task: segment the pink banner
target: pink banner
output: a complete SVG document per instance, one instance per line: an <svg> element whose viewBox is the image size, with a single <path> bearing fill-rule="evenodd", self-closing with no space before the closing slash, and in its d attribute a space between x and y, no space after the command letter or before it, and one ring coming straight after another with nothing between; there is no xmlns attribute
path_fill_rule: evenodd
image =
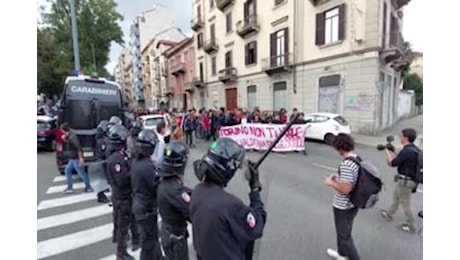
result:
<svg viewBox="0 0 460 260"><path fill-rule="evenodd" d="M219 136L232 138L246 149L267 150L271 144L282 131L286 125L264 124L243 124L241 125L223 127L220 129ZM286 134L275 147L273 151L305 151L305 143L306 125L293 125Z"/></svg>

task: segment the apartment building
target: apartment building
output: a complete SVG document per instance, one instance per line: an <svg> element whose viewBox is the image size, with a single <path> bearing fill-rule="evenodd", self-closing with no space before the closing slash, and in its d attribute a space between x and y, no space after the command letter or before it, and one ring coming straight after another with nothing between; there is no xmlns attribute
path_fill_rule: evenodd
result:
<svg viewBox="0 0 460 260"><path fill-rule="evenodd" d="M145 107L151 109L156 109L154 106L154 93L153 85L154 81L153 68L153 63L152 54L154 53L155 49L154 41L150 41L145 47L142 51L142 74L144 90Z"/></svg>
<svg viewBox="0 0 460 260"><path fill-rule="evenodd" d="M169 68L169 82L172 92L171 101L172 99L171 107L185 110L205 105L204 101L205 95L204 91L200 90L195 91L195 87L194 83L196 79L195 59L195 50L193 38L187 38L164 52L165 57Z"/></svg>
<svg viewBox="0 0 460 260"><path fill-rule="evenodd" d="M403 14L402 7L410 1L404 0L259 0L193 0L194 16L190 24L195 33L197 64L199 77L203 79L204 88L209 96L206 103L207 107L226 107L230 109L237 107L251 108L258 106L263 110L298 109L306 113L319 111L341 113L350 121L353 131L363 133L372 134L393 124L397 117L397 97L401 74L408 67L408 62L404 58L404 43L401 33Z"/></svg>
<svg viewBox="0 0 460 260"><path fill-rule="evenodd" d="M164 54L166 51L177 44L177 41L163 40L155 40L155 50L154 57L153 72L155 76L154 81L154 94L156 103L155 107L159 109L169 109L173 102L172 98L174 94L174 87L170 85L170 76L168 62Z"/></svg>
<svg viewBox="0 0 460 260"><path fill-rule="evenodd" d="M123 98L125 105L132 107L134 106L133 86L132 81L133 83L132 66L132 59L129 48L124 48L119 56L117 65L116 65L118 73L116 73L116 80L122 88Z"/></svg>

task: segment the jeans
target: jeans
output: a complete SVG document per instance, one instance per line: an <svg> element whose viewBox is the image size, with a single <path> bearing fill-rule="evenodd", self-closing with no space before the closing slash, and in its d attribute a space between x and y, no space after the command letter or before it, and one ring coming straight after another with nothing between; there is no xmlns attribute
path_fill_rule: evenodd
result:
<svg viewBox="0 0 460 260"><path fill-rule="evenodd" d="M410 180L398 180L395 188L393 194L393 201L388 212L388 216L393 216L399 207L399 204L401 204L407 219L407 224L413 227L415 221L414 217L412 213L411 204L411 198L412 190L416 187L416 183Z"/></svg>
<svg viewBox="0 0 460 260"><path fill-rule="evenodd" d="M334 207L333 209L335 224L337 235L337 242L338 252L341 256L348 257L349 260L360 260L360 258L355 247L353 239L351 235L352 233L353 221L358 212L358 208L354 208L345 210L338 209Z"/></svg>
<svg viewBox="0 0 460 260"><path fill-rule="evenodd" d="M79 165L79 160L77 159L69 159L68 163L65 168L65 173L67 181L67 189L73 189L73 181L72 176L73 170L76 170L78 174L83 181L86 189L90 188L90 182L89 177L87 173L83 167Z"/></svg>
<svg viewBox="0 0 460 260"><path fill-rule="evenodd" d="M194 131L189 130L185 132L186 134L186 144L190 146L191 147L194 143L193 139Z"/></svg>

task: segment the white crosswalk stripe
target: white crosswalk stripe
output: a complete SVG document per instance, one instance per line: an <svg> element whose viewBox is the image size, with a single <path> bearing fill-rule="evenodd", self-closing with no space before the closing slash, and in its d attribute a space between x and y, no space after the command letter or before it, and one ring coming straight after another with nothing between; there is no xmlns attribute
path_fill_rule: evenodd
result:
<svg viewBox="0 0 460 260"><path fill-rule="evenodd" d="M54 259L79 260L83 258L79 255L87 255L89 249L93 244L101 245L102 249L98 247L95 255L101 256L100 260L112 260L116 259L115 253L116 247L111 241L113 228L112 217L112 212L113 208L105 204L96 203L96 193L85 193L77 189L84 188L84 184L77 180L74 184L75 194L62 194L61 191L65 189L66 185L61 184L66 180L65 176L56 176L53 181L54 185L48 188L45 199L38 204L37 211L37 234L38 238L37 247L37 259ZM129 249L128 253L132 255L136 260L140 258L140 249L134 252ZM191 241L189 237L189 249L192 250ZM187 231L192 232L190 224ZM73 176L74 179L78 180L78 176ZM95 256L89 259L97 259ZM110 196L110 192L106 195ZM91 250L95 250L93 246Z"/></svg>

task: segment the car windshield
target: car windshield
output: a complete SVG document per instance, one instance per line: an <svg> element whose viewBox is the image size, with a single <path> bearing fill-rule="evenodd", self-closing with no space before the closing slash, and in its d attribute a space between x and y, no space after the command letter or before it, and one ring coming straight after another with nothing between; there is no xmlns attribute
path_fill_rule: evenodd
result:
<svg viewBox="0 0 460 260"><path fill-rule="evenodd" d="M51 128L49 123L41 121L37 121L37 131L43 131L50 130Z"/></svg>
<svg viewBox="0 0 460 260"><path fill-rule="evenodd" d="M144 125L148 127L151 126L155 126L159 124L159 123L164 121L165 120L161 117L158 117L154 118L150 118L146 119Z"/></svg>
<svg viewBox="0 0 460 260"><path fill-rule="evenodd" d="M333 119L339 123L339 124L343 126L347 126L348 124L348 123L342 116L338 116Z"/></svg>

